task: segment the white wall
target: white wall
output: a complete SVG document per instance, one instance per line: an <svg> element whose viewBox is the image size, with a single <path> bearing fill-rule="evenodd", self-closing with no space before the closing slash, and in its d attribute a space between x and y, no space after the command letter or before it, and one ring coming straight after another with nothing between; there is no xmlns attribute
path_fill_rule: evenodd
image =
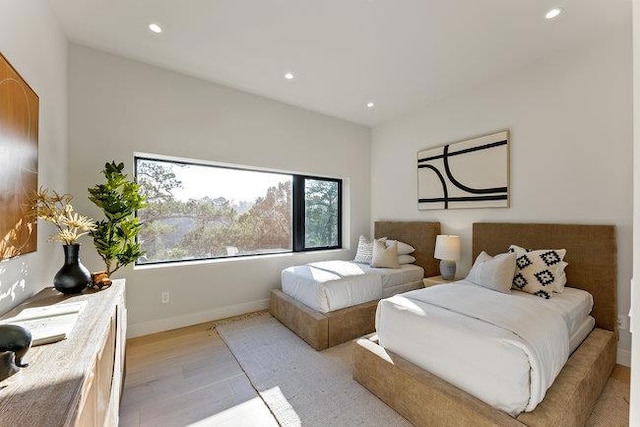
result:
<svg viewBox="0 0 640 427"><path fill-rule="evenodd" d="M0 0L0 51L39 96L39 170L38 177L39 185L62 191L66 191L67 165L67 41L60 30L46 0ZM20 256L0 263L0 313L7 311L30 295L51 284L54 275L63 262L62 248L58 245L46 242L51 229L42 223L39 228L37 252Z"/></svg>
<svg viewBox="0 0 640 427"><path fill-rule="evenodd" d="M632 346L630 408L630 426L640 426L640 292L638 288L640 284L640 194L637 193L640 188L640 0L633 0L633 47L634 113L633 117L634 129L634 151L633 155L634 161L634 196L633 223L634 227L633 234L633 271L634 281L631 296L633 309L631 318L633 335Z"/></svg>
<svg viewBox="0 0 640 427"><path fill-rule="evenodd" d="M108 160L124 161L131 174L134 152L144 152L344 178L349 197L345 198L346 214L344 241L346 246L355 244L359 235L369 231L370 184L370 133L368 128L307 111L246 93L84 47L71 44L69 53L70 119L69 179L71 192L78 198L78 209L93 215L98 214L86 199L86 189L103 178L99 172ZM163 330L246 312L266 307L269 290L278 286L280 270L289 265L327 258L348 258L354 251L347 249L328 253L291 254L156 268L128 269L120 275L127 277L127 295L131 336ZM101 268L97 260L89 255L93 245L87 244L83 247L84 261L92 271ZM170 291L170 304L161 304L160 293Z"/></svg>
<svg viewBox="0 0 640 427"><path fill-rule="evenodd" d="M513 74L497 79L426 108L374 128L372 132L372 220L399 219L441 220L443 232L461 235L463 243L463 258L459 265L459 275L465 276L471 264L471 228L473 222L486 221L616 224L618 240L618 283L619 313L626 315L629 309L632 259L632 60L631 22L588 46L580 46L524 68ZM511 129L511 207L507 209L481 209L426 211L417 211L416 154L420 149L437 146L505 128ZM621 330L619 361L629 365L630 334Z"/></svg>

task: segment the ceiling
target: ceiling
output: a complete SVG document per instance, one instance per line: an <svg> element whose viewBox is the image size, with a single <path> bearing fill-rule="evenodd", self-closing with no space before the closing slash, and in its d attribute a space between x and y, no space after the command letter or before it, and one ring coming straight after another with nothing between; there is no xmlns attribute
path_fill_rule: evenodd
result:
<svg viewBox="0 0 640 427"><path fill-rule="evenodd" d="M49 0L66 34L71 41L138 60L367 126L374 126L498 75L523 67L539 58L598 37L624 24L630 30L631 0L249 0ZM544 19L545 12L555 6L562 6L566 12L553 21ZM158 36L147 29L149 23L157 23L165 30ZM283 79L286 72L294 72L294 80ZM366 108L367 102L374 102L376 107Z"/></svg>

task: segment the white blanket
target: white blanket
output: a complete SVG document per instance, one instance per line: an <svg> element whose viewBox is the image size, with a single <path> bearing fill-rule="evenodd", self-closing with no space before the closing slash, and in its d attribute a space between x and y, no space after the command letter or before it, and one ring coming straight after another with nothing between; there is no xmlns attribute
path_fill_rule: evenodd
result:
<svg viewBox="0 0 640 427"><path fill-rule="evenodd" d="M540 301L518 293L502 294L462 281L455 284L447 284L410 292L381 301L376 318L376 328L382 346L403 356L403 344L397 338L399 329L406 329L415 315L424 318L429 326L421 330L428 337L426 343L432 345L446 344L446 348L432 349L418 348L415 343L409 343L408 359L492 405L515 415L523 410L530 411L536 407L564 365L569 355L569 330L563 316ZM528 384L528 401L523 397L511 400L516 393L496 389L492 383L477 384L472 377L476 371L481 373L484 362L493 365L509 376L517 372L523 376L529 373ZM431 352L438 350L445 353L434 358L436 362L413 360L411 355ZM447 350L455 352L449 358L467 366L446 366ZM399 323L392 319L406 316L407 312L415 314ZM520 359L527 360L530 368L523 366ZM465 372L456 379L456 371ZM393 323L389 328L385 328L385 323ZM479 332L488 334L485 339ZM519 357L522 352L526 358ZM489 375L481 381L486 382Z"/></svg>
<svg viewBox="0 0 640 427"><path fill-rule="evenodd" d="M282 288L284 292L313 309L325 313L358 304L382 298L382 276L378 274L370 274L361 266L355 263L346 261L325 261L287 268L282 273Z"/></svg>

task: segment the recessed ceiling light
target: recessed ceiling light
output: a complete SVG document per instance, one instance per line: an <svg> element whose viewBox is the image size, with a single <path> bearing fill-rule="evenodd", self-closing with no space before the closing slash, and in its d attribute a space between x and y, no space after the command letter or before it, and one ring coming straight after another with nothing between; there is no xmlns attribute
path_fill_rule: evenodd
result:
<svg viewBox="0 0 640 427"><path fill-rule="evenodd" d="M157 34L162 33L163 30L162 29L158 24L153 23L148 25L149 30Z"/></svg>
<svg viewBox="0 0 640 427"><path fill-rule="evenodd" d="M366 104L367 108L371 108L375 107L375 103L373 102L369 102Z"/></svg>
<svg viewBox="0 0 640 427"><path fill-rule="evenodd" d="M553 19L557 17L563 13L563 9L559 7L555 7L557 8L553 8L548 11L545 16L546 19Z"/></svg>
<svg viewBox="0 0 640 427"><path fill-rule="evenodd" d="M284 78L288 80L291 80L295 78L293 77L295 77L293 73L289 72L288 72L284 74Z"/></svg>

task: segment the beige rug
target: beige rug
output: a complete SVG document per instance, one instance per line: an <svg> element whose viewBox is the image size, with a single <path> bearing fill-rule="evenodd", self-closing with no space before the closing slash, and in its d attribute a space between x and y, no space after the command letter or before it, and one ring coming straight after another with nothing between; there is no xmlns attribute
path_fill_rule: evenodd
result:
<svg viewBox="0 0 640 427"><path fill-rule="evenodd" d="M610 378L599 400L596 404L586 425L589 427L618 427L629 426L629 413L630 391L630 386L613 378Z"/></svg>
<svg viewBox="0 0 640 427"><path fill-rule="evenodd" d="M215 327L238 361L253 385L282 426L410 426L406 420L352 379L351 368L351 342L320 352L316 351L267 313L258 315ZM613 427L628 425L629 386L610 378L604 393L589 419L588 426Z"/></svg>

